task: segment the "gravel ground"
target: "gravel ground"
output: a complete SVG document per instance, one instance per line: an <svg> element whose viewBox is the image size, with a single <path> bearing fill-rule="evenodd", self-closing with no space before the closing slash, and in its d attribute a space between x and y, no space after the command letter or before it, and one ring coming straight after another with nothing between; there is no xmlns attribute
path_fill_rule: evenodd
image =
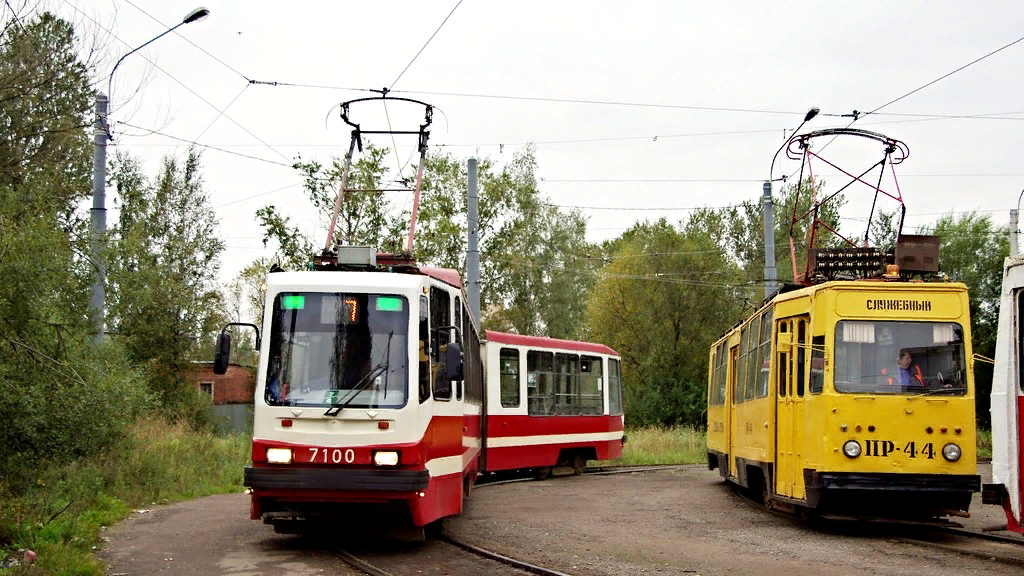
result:
<svg viewBox="0 0 1024 576"><path fill-rule="evenodd" d="M734 494L716 474L700 466L673 471L647 472L615 476L577 477L495 486L476 490L463 516L447 521L446 531L482 547L574 574L629 576L652 574L884 574L888 575L999 574L1022 574L1024 567L907 543L896 533L879 534L874 528L850 524L815 526L761 510ZM1001 517L1000 509L975 503L973 525L995 525Z"/></svg>

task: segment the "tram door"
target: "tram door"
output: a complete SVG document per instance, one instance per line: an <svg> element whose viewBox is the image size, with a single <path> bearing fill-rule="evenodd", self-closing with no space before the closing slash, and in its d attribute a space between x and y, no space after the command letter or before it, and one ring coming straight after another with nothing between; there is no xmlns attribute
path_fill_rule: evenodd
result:
<svg viewBox="0 0 1024 576"><path fill-rule="evenodd" d="M804 398L807 391L807 344L809 324L807 315L776 320L776 367L777 397L776 406L776 493L782 496L801 500L805 498L803 475L805 444Z"/></svg>
<svg viewBox="0 0 1024 576"><path fill-rule="evenodd" d="M736 406L736 397L737 369L739 357L739 344L730 348L728 369L727 374L727 390L729 407L726 411L725 428L725 445L728 446L729 456L728 455L729 464L728 475L731 477L737 477L737 467L735 463L736 453L736 448L733 444L738 435L732 428L734 420L734 413Z"/></svg>

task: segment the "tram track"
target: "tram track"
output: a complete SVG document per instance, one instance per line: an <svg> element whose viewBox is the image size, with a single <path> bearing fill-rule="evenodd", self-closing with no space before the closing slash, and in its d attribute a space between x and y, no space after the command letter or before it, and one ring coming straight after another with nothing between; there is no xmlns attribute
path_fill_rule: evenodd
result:
<svg viewBox="0 0 1024 576"><path fill-rule="evenodd" d="M371 576L396 576L409 572L412 565L422 567L433 562L443 562L447 574L476 574L515 575L532 574L542 576L569 576L569 574L534 564L487 549L453 536L442 529L420 546L403 550L401 554L395 554L393 549L383 550L374 548L341 550L334 551L335 557L354 569ZM586 468L581 475L590 476L615 475L681 469L700 465L666 465L614 466ZM481 488L521 482L546 482L574 476L556 476L543 480L527 477L502 478L480 482L475 488Z"/></svg>

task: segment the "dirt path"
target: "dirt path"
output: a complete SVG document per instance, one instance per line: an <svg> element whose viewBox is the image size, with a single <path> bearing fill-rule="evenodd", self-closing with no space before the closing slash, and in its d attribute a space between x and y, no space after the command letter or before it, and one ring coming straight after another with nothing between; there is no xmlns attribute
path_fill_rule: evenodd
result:
<svg viewBox="0 0 1024 576"><path fill-rule="evenodd" d="M907 574L1022 574L1024 567L903 543L897 534L880 535L870 528L822 529L762 511L734 495L714 473L696 466L688 469L614 476L572 477L475 489L463 516L446 522L446 531L481 546L572 574L630 576L653 574ZM110 540L100 555L110 574L165 574L268 575L355 574L332 553L333 544L274 534L271 528L248 518L248 498L244 493L212 497L156 508L146 514L136 514L104 533ZM1001 521L1001 510L975 502L971 525L992 525ZM446 573L443 561L422 573Z"/></svg>

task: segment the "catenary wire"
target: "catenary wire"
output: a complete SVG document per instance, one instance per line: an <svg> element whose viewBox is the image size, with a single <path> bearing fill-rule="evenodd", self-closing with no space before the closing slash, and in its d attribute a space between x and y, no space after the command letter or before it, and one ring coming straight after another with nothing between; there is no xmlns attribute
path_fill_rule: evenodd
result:
<svg viewBox="0 0 1024 576"><path fill-rule="evenodd" d="M425 49L427 46L438 33L455 11L461 4L463 0L459 0L434 32L428 39L412 59L390 85L389 90L392 89Z"/></svg>

